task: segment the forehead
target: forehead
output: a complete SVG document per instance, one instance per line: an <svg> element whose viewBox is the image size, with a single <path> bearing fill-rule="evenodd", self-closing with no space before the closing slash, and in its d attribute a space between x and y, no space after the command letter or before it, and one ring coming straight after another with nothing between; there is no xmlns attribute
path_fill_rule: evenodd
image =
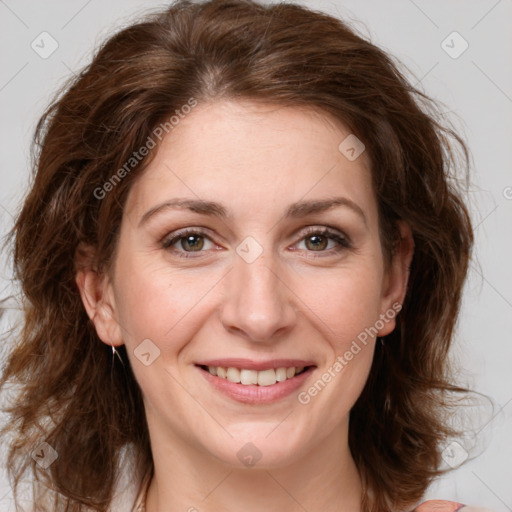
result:
<svg viewBox="0 0 512 512"><path fill-rule="evenodd" d="M173 197L199 198L227 203L230 209L244 211L251 207L261 212L261 206L268 210L274 205L288 204L303 199L318 199L342 194L367 210L375 210L369 163L364 152L354 160L347 158L343 142L352 134L343 124L328 115L310 108L289 107L245 101L222 101L197 106L180 120L157 147L155 157L132 187L126 206L129 214L139 214L143 209Z"/></svg>

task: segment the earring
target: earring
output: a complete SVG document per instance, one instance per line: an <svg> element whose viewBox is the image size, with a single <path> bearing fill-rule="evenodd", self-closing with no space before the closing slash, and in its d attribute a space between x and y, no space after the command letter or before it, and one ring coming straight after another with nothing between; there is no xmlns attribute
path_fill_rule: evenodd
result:
<svg viewBox="0 0 512 512"><path fill-rule="evenodd" d="M114 346L115 345L111 345L112 351L112 363L113 365L114 354L117 355L118 358L123 365L124 367L124 363L120 355Z"/></svg>

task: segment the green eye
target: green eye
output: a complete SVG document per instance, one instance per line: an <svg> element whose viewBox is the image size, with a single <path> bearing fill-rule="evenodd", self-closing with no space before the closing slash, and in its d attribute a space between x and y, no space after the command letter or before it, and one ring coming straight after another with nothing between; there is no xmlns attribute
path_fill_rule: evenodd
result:
<svg viewBox="0 0 512 512"><path fill-rule="evenodd" d="M162 243L163 248L183 258L191 258L200 257L200 253L204 251L206 242L214 245L206 232L192 228L188 228L180 231L165 239ZM327 228L311 228L306 233L302 233L302 237L299 243L305 241L307 252L316 253L328 253L325 255L332 255L351 247L349 239L342 234ZM334 242L334 246L329 248L329 241ZM198 256L192 256L191 253L198 253Z"/></svg>

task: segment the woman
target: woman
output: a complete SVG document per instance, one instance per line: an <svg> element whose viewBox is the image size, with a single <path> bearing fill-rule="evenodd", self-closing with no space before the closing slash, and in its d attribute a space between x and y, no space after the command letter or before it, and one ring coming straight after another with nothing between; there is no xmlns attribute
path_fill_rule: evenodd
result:
<svg viewBox="0 0 512 512"><path fill-rule="evenodd" d="M11 405L9 468L16 483L26 471L34 473L36 510L260 510L387 511L472 510L455 502L420 502L431 480L441 473L441 450L456 433L445 421L451 395L465 391L450 381L447 358L473 240L468 212L449 178L458 163L451 153L450 137L468 154L461 138L436 122L429 100L409 85L387 55L335 18L291 4L268 6L245 0L215 0L200 4L183 1L114 35L39 121L36 139L39 149L33 184L13 230L15 267L26 299L24 330L7 363L1 383L17 382L20 392Z"/></svg>

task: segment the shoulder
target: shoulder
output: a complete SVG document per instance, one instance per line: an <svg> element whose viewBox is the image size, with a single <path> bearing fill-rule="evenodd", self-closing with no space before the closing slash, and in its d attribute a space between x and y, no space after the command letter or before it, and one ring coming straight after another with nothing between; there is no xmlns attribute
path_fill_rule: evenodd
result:
<svg viewBox="0 0 512 512"><path fill-rule="evenodd" d="M423 503L414 509L413 512L482 512L493 512L492 510L487 508L475 507L452 501L438 500L430 500Z"/></svg>

